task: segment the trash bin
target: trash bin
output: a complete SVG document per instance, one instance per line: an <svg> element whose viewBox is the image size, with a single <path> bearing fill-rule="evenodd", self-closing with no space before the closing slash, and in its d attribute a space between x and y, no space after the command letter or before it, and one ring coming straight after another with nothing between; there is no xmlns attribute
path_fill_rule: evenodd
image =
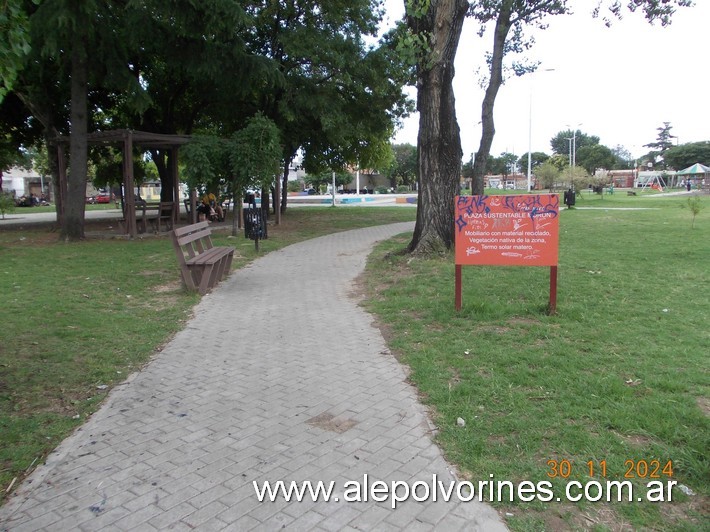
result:
<svg viewBox="0 0 710 532"><path fill-rule="evenodd" d="M263 211L260 207L251 206L243 210L243 219L244 223L245 237L255 241L255 245L257 250L259 249L259 240L267 239L267 226Z"/></svg>
<svg viewBox="0 0 710 532"><path fill-rule="evenodd" d="M575 193L572 188L571 188L564 192L564 204L568 206L568 208L570 208L575 205L576 197L575 198Z"/></svg>

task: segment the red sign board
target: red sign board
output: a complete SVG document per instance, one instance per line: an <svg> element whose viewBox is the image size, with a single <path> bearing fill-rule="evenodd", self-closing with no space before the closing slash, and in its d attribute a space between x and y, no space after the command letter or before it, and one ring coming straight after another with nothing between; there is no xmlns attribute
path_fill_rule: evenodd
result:
<svg viewBox="0 0 710 532"><path fill-rule="evenodd" d="M556 266L558 261L559 215L559 194L502 195L457 196L455 200L455 265L511 265L534 266Z"/></svg>

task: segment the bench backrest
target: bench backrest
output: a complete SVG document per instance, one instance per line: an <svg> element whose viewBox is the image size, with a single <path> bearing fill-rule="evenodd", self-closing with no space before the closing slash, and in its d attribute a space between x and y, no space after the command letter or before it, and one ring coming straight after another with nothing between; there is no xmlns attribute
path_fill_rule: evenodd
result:
<svg viewBox="0 0 710 532"><path fill-rule="evenodd" d="M175 229L172 232L172 240L181 265L184 265L186 259L192 258L213 247L211 239L211 230L207 221L198 223Z"/></svg>
<svg viewBox="0 0 710 532"><path fill-rule="evenodd" d="M173 216L176 204L173 202L159 202L159 217L167 217L172 218Z"/></svg>

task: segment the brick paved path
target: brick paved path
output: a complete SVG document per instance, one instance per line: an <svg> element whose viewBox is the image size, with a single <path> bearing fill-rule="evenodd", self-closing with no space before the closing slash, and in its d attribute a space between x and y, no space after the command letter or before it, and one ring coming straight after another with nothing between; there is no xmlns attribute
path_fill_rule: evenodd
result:
<svg viewBox="0 0 710 532"><path fill-rule="evenodd" d="M447 485L452 476L437 447L432 443L426 416L399 363L388 353L382 337L349 294L353 280L362 270L374 242L413 228L409 222L346 232L307 241L269 254L231 276L200 302L194 318L144 370L113 390L103 407L78 431L65 441L0 510L0 530L276 530L285 526L285 530L505 530L494 510L479 502L405 502L392 511L390 502L344 502L348 481L403 481L432 481L433 473ZM258 502L252 481L333 481L339 502Z"/></svg>

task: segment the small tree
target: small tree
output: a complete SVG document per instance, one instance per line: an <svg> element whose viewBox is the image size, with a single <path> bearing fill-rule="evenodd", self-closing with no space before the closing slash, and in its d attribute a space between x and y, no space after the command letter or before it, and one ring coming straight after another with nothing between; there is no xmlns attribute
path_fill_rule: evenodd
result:
<svg viewBox="0 0 710 532"><path fill-rule="evenodd" d="M551 161L546 161L538 166L535 171L535 176L537 181L541 186L543 188L549 189L550 192L553 192L555 185L558 181L560 176L560 171Z"/></svg>
<svg viewBox="0 0 710 532"><path fill-rule="evenodd" d="M248 120L247 125L233 136L233 146L230 155L230 160L233 176L233 188L235 196L235 206L243 190L248 186L269 187L280 174L282 151L279 141L279 130L273 121L259 113ZM232 237L237 235L237 223L236 215L233 222ZM262 209L268 210L268 204L264 206L264 201L262 197Z"/></svg>
<svg viewBox="0 0 710 532"><path fill-rule="evenodd" d="M693 196L688 198L687 203L692 215L692 221L691 228L695 229L694 228L695 217L701 212L702 204L699 196Z"/></svg>
<svg viewBox="0 0 710 532"><path fill-rule="evenodd" d="M5 192L0 192L0 214L2 215L2 219L5 219L5 213L13 213L15 210L15 202L12 194Z"/></svg>
<svg viewBox="0 0 710 532"><path fill-rule="evenodd" d="M574 189L578 195L582 190L587 188L589 184L593 182L593 179L585 169L576 165L575 167L569 167L562 172L561 178L570 186Z"/></svg>
<svg viewBox="0 0 710 532"><path fill-rule="evenodd" d="M392 146L394 158L390 166L384 172L390 182L390 186L395 187L402 185L413 185L416 181L417 159L417 147L410 144L398 144Z"/></svg>

